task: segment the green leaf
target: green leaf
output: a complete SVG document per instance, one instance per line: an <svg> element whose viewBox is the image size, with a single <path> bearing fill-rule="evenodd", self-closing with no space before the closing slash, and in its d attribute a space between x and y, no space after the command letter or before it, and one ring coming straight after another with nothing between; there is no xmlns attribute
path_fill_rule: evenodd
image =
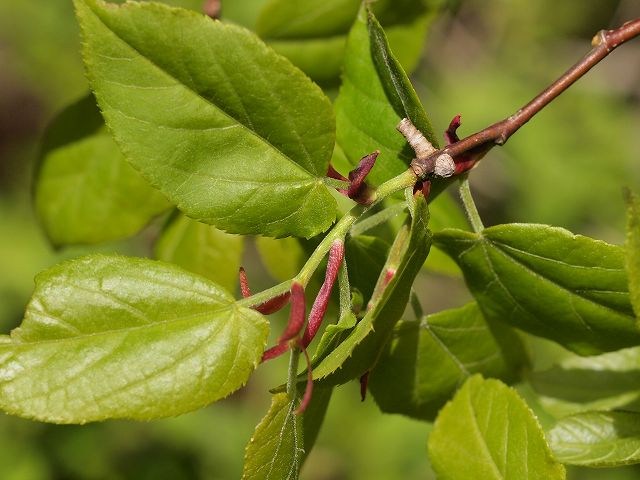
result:
<svg viewBox="0 0 640 480"><path fill-rule="evenodd" d="M0 408L11 414L56 423L82 423L110 418L148 419L176 415L199 408L226 396L243 385L260 360L268 335L268 323L254 310L237 306L231 295L210 281L171 265L151 260L114 256L93 255L60 264L36 276L36 288L21 325L0 343Z"/></svg>
<svg viewBox="0 0 640 480"><path fill-rule="evenodd" d="M391 249L398 248L397 259L393 258L393 265L387 264L384 269L393 268L395 273L377 300L370 302L367 313L346 338L313 368L314 379L325 379L325 384L339 384L360 376L373 367L379 354L391 337L393 329L403 313L408 302L412 285L428 254L431 243L431 232L427 229L428 221L428 208L423 196L419 195L412 207L412 219L408 236L401 245L395 244ZM392 251L390 259L395 255Z"/></svg>
<svg viewBox="0 0 640 480"><path fill-rule="evenodd" d="M334 145L334 120L330 102L318 87L285 59L276 54L246 29L214 21L197 13L156 4L132 2L117 7L98 0L76 0L77 13L83 33L85 61L90 81L108 125L129 161L188 216L232 233L311 237L327 229L334 220L336 203L323 181Z"/></svg>
<svg viewBox="0 0 640 480"><path fill-rule="evenodd" d="M550 445L557 459L566 464L593 467L609 467L640 463L640 412L587 412L560 419L556 425L548 433Z"/></svg>
<svg viewBox="0 0 640 480"><path fill-rule="evenodd" d="M640 344L640 334L636 328L627 288L627 277L624 267L624 249L572 233L563 229L544 225L524 224L507 224L488 228L478 234L452 229L443 230L434 236L434 243L454 259L464 273L465 280L486 318L501 320L535 335L549 338L580 354L594 354Z"/></svg>
<svg viewBox="0 0 640 480"><path fill-rule="evenodd" d="M363 0L270 0L259 15L256 27L258 34L267 41L270 46L290 60L321 85L331 86L337 85L341 72L347 35L361 5ZM417 64L422 49L424 37L432 16L433 7L421 1L410 1L380 0L371 7L382 14L381 21L388 29L389 36L395 50L399 52L401 62L407 70L412 71Z"/></svg>
<svg viewBox="0 0 640 480"><path fill-rule="evenodd" d="M627 234L625 246L626 256L625 263L629 278L629 284L630 300L637 318L640 320L640 197L628 190L626 195L628 204L627 215Z"/></svg>
<svg viewBox="0 0 640 480"><path fill-rule="evenodd" d="M273 395L271 407L256 429L254 434L246 448L242 480L296 480L303 460L304 448L302 417L295 414L296 404L285 392Z"/></svg>
<svg viewBox="0 0 640 480"><path fill-rule="evenodd" d="M345 256L348 266L349 282L352 287L356 287L362 294L365 303L371 298L376 282L385 263L389 250L389 244L377 237L362 235L358 235L353 237L349 237L345 245Z"/></svg>
<svg viewBox="0 0 640 480"><path fill-rule="evenodd" d="M631 409L640 408L640 348L636 347L589 357L571 357L563 360L558 364L545 371L530 373L529 381L539 396L541 404L552 414L561 417L581 411L611 409Z"/></svg>
<svg viewBox="0 0 640 480"><path fill-rule="evenodd" d="M279 281L286 281L296 276L302 267L306 258L305 252L298 239L290 238L275 239L267 237L256 237L256 246L263 264L270 275L275 279Z"/></svg>
<svg viewBox="0 0 640 480"><path fill-rule="evenodd" d="M125 160L117 146L104 127L104 123L93 96L89 95L63 110L46 130L38 163L34 185L35 204L37 212L48 238L55 245L95 243L123 238L135 234L155 216L170 207L165 198L148 184Z"/></svg>
<svg viewBox="0 0 640 480"><path fill-rule="evenodd" d="M165 228L155 246L155 255L158 259L178 265L185 269L208 278L229 291L235 291L238 284L238 273L242 257L244 242L243 237L225 233L209 225L194 221L182 215L176 215Z"/></svg>
<svg viewBox="0 0 640 480"><path fill-rule="evenodd" d="M527 357L521 340L510 328L499 324L491 324L486 321L474 302L463 307L442 312L424 317L420 322L402 322L396 326L390 347L383 355L370 375L369 388L381 410L388 413L401 413L413 417L432 421L439 410L467 378L476 373L489 377L496 377L510 383L517 380L523 367L527 364Z"/></svg>
<svg viewBox="0 0 640 480"><path fill-rule="evenodd" d="M337 141L351 164L356 165L361 157L369 152L380 150L383 162L379 162L368 177L376 185L405 171L415 154L403 136L395 129L402 118L407 117L424 130L425 135L436 144L425 113L409 81L388 47L384 34L372 14L362 9L350 32L347 42L344 65L343 82L335 104L337 132Z"/></svg>
<svg viewBox="0 0 640 480"><path fill-rule="evenodd" d="M565 468L555 460L546 442L544 434L532 412L515 391L496 380L484 380L479 374L469 378L452 400L440 412L428 441L429 458L440 479L463 480L474 478L486 480L552 480L565 478Z"/></svg>

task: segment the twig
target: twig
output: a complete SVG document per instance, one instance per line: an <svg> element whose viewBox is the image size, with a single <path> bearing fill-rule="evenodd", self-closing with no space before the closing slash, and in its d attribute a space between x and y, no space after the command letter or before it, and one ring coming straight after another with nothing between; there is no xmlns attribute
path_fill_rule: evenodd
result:
<svg viewBox="0 0 640 480"><path fill-rule="evenodd" d="M601 30L592 40L593 47L590 52L541 93L511 116L442 149L436 151L425 157L417 158L411 163L411 167L416 175L424 181L432 172L437 157L447 154L454 158L470 153L479 159L494 146L501 145L523 125L559 95L585 74L618 46L640 35L640 19L634 19L613 30Z"/></svg>

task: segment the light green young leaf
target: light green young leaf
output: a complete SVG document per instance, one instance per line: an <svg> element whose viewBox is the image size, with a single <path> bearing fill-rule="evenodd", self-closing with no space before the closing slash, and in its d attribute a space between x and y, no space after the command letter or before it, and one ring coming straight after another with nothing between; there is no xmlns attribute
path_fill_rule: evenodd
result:
<svg viewBox="0 0 640 480"><path fill-rule="evenodd" d="M361 157L369 152L380 150L380 158L385 160L379 162L369 175L372 182L378 184L404 171L415 155L402 135L394 129L403 117L407 117L424 130L425 135L436 145L425 113L406 75L393 56L385 40L384 33L372 16L368 17L367 11L362 8L349 34L345 55L343 81L338 97L335 102L337 133L337 141L351 164L356 165ZM378 59L379 67L373 59Z"/></svg>
<svg viewBox="0 0 640 480"><path fill-rule="evenodd" d="M267 237L256 237L256 246L263 264L270 275L275 279L279 281L286 281L296 276L302 267L306 258L305 252L298 239L290 238L275 239Z"/></svg>
<svg viewBox="0 0 640 480"><path fill-rule="evenodd" d="M109 126L128 160L188 216L232 233L311 237L327 229L335 218L335 200L323 182L334 144L334 118L329 100L305 75L262 43L255 35L242 28L217 22L197 13L146 2L130 2L118 7L99 0L76 0L77 15L83 32L85 61L90 82Z"/></svg>
<svg viewBox="0 0 640 480"><path fill-rule="evenodd" d="M539 396L540 402L549 413L559 417L590 410L619 409L633 409L640 408L640 347L634 347L591 357L571 357L563 360L558 364L545 371L531 373L528 380Z"/></svg>
<svg viewBox="0 0 640 480"><path fill-rule="evenodd" d="M71 244L95 243L123 238L135 234L156 215L167 209L170 205L160 192L152 188L127 162L106 129L93 95L88 95L61 112L50 125L45 134L34 181L34 200L37 212L48 238L56 246Z"/></svg>
<svg viewBox="0 0 640 480"><path fill-rule="evenodd" d="M297 402L291 400L287 393L278 393L273 396L270 410L257 427L245 451L245 461L242 480L297 480L305 451L303 434L302 416L295 414Z"/></svg>
<svg viewBox="0 0 640 480"><path fill-rule="evenodd" d="M56 423L82 423L110 418L150 419L181 414L204 406L226 396L243 385L260 360L268 335L268 324L262 316L253 310L237 306L231 295L210 281L172 265L150 260L115 256L94 255L62 263L36 276L36 288L21 326L0 344L0 408L10 414Z"/></svg>
<svg viewBox="0 0 640 480"><path fill-rule="evenodd" d="M174 263L190 271L208 278L229 291L235 291L238 284L238 273L241 262L244 244L244 239L240 236L225 233L210 225L200 223L178 214L171 221L164 229L155 246L155 256L159 259L167 262Z"/></svg>
<svg viewBox="0 0 640 480"><path fill-rule="evenodd" d="M363 0L270 0L259 15L256 28L259 35L267 41L269 45L279 53L285 56L317 82L327 86L337 85L341 71L344 55L347 35L361 5ZM381 0L372 5L373 11L381 13L381 22L387 29L392 45L399 54L401 62L408 71L412 71L416 65L423 47L423 41L434 7L422 1L413 1Z"/></svg>
<svg viewBox="0 0 640 480"><path fill-rule="evenodd" d="M488 228L478 234L452 229L446 229L434 235L434 243L454 259L462 270L467 284L487 319L497 319L536 335L551 339L580 354L594 354L640 344L640 333L637 329L629 298L623 248L571 233L563 229L544 225L524 224L507 224Z"/></svg>
<svg viewBox="0 0 640 480"><path fill-rule="evenodd" d="M412 285L428 254L431 243L431 233L428 229L428 208L423 196L419 194L412 208L412 219L407 239L400 245L394 244L391 249L398 248L397 254L391 253L389 258L397 256L397 259L392 259L395 273L391 279L386 278L388 283L378 298L371 300L367 313L346 338L313 368L314 379L325 379L325 384L339 384L357 378L371 369L375 363L381 351L390 339L394 326L400 319L408 302ZM392 266L388 263L380 276L386 277L386 270Z"/></svg>
<svg viewBox="0 0 640 480"><path fill-rule="evenodd" d="M484 380L479 374L468 379L452 400L440 412L429 437L428 446L430 460L439 478L445 480L465 480L472 479L495 480L558 480L566 478L564 467L555 460L547 444L542 430L532 412L516 392L497 380Z"/></svg>
<svg viewBox="0 0 640 480"><path fill-rule="evenodd" d="M424 317L420 322L401 322L396 326L390 347L382 356L370 376L369 388L376 402L383 412L404 414L416 418L432 421L439 410L467 378L476 373L489 377L496 377L509 383L517 380L523 367L527 364L527 356L522 342L511 328L496 323L492 324L486 322L475 302L463 307L445 311Z"/></svg>
<svg viewBox="0 0 640 480"><path fill-rule="evenodd" d="M627 193L627 202L628 206L627 215L627 236L625 245L626 255L626 267L629 278L629 284L630 300L637 318L640 323L640 197L629 191Z"/></svg>
<svg viewBox="0 0 640 480"><path fill-rule="evenodd" d="M640 412L586 412L560 419L548 434L550 445L557 459L566 464L593 467L609 467L640 463Z"/></svg>

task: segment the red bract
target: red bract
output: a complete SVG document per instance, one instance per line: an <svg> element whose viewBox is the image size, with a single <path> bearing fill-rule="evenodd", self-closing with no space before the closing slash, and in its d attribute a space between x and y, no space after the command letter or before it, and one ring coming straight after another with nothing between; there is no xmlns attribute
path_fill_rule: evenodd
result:
<svg viewBox="0 0 640 480"><path fill-rule="evenodd" d="M260 304L251 306L255 310L265 315L268 315L276 312L283 308L289 301L290 297L290 292L286 292L276 296ZM248 284L248 280L244 268L240 266L239 272L241 293L244 299L250 297L252 294Z"/></svg>
<svg viewBox="0 0 640 480"><path fill-rule="evenodd" d="M266 350L263 354L261 361L263 362L277 357L281 355L286 352L289 348L289 343L284 343L282 344L278 344Z"/></svg>
<svg viewBox="0 0 640 480"><path fill-rule="evenodd" d="M338 272L344 256L344 243L340 240L335 240L331 246L328 258L328 262L324 281L316 298L310 312L307 328L304 333L302 342L305 347L312 341L320 326L326 312L331 292L336 280Z"/></svg>
<svg viewBox="0 0 640 480"><path fill-rule="evenodd" d="M359 381L360 385L360 389L361 401L363 401L366 399L366 395L368 386L369 374L371 373L367 371L367 372L360 377Z"/></svg>
<svg viewBox="0 0 640 480"><path fill-rule="evenodd" d="M283 343L296 337L300 332L304 325L306 313L306 304L304 288L301 283L295 282L291 288L291 306L289 320L286 328L278 340L278 343Z"/></svg>
<svg viewBox="0 0 640 480"><path fill-rule="evenodd" d="M364 180L373 167L380 152L376 151L360 159L356 168L349 172L348 179L335 170L335 168L329 163L327 177L342 181L349 181L348 189L337 188L336 190L352 199L358 203L368 205L371 201L370 189Z"/></svg>
<svg viewBox="0 0 640 480"><path fill-rule="evenodd" d="M462 173L472 168L477 162L486 152L473 153L469 152L458 156L453 159L456 165L455 171L455 175ZM460 140L457 134L457 130L461 124L461 115L456 115L451 121L449 126L445 132L444 135L447 145L450 145L456 143Z"/></svg>

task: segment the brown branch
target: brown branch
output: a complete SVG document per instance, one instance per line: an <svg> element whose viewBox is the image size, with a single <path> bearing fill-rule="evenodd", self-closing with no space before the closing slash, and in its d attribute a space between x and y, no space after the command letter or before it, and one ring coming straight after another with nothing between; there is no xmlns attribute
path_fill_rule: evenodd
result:
<svg viewBox="0 0 640 480"><path fill-rule="evenodd" d="M493 147L497 145L503 145L515 132L548 104L584 75L618 46L640 35L640 19L634 19L613 30L601 30L592 40L593 48L587 55L574 65L553 83L527 104L512 115L482 130L425 157L417 158L411 163L411 167L416 175L424 181L432 172L436 157L447 154L455 159L463 155L472 155L477 161ZM470 167L476 162L471 162Z"/></svg>

